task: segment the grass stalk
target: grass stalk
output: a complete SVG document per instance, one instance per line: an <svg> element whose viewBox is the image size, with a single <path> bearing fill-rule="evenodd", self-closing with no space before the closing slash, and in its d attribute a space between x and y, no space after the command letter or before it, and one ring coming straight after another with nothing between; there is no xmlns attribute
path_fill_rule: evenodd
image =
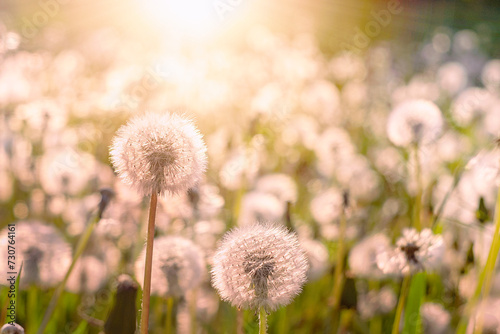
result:
<svg viewBox="0 0 500 334"><path fill-rule="evenodd" d="M484 299L489 296L491 290L492 280L495 270L496 263L500 249L500 189L499 187L495 209L495 219L494 217L495 225L492 240L486 263L480 274L474 294L467 304L466 311L460 322L457 333L465 333L468 323L468 317L471 315L472 311L477 304L482 294ZM474 333L482 333L483 320L484 320L481 314L479 314L476 328L475 328Z"/></svg>
<svg viewBox="0 0 500 334"><path fill-rule="evenodd" d="M345 252L345 243L346 225L346 221L345 208L341 215L339 227L339 235L337 253L337 259L334 274L334 283L332 297L333 298L331 311L332 315L333 324L332 331L336 332L340 319L340 311L339 313L342 292L344 281L343 272Z"/></svg>
<svg viewBox="0 0 500 334"><path fill-rule="evenodd" d="M398 334L399 332L400 322L402 315L403 310L405 305L409 290L411 278L411 275L409 275L404 277L401 288L400 293L399 299L393 324L392 330L392 334Z"/></svg>
<svg viewBox="0 0 500 334"><path fill-rule="evenodd" d="M415 200L413 213L413 217L412 221L415 228L419 231L422 229L421 215L422 209L422 198L423 190L422 183L421 170L418 145L414 145L413 150L414 159L415 167L415 180L417 189L416 190Z"/></svg>
<svg viewBox="0 0 500 334"><path fill-rule="evenodd" d="M95 227L100 220L101 215L97 214L91 221L87 226L83 234L78 243L73 257L72 262L67 271L61 283L57 288L53 295L48 307L45 313L41 324L36 334L43 334L54 312L61 297L67 282L78 260L83 253L89 241L93 231Z"/></svg>

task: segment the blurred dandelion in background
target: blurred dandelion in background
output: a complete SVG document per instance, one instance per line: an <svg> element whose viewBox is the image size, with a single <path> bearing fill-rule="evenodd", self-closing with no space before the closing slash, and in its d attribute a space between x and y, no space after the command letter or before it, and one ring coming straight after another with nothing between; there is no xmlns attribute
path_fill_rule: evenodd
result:
<svg viewBox="0 0 500 334"><path fill-rule="evenodd" d="M172 296L177 297L185 296L186 292L198 286L203 278L205 271L205 265L202 250L189 240L179 237L161 237L156 239L154 244L152 282L151 291L152 294L164 297ZM136 262L135 270L138 281L141 285L143 284L144 260L144 250Z"/></svg>
<svg viewBox="0 0 500 334"><path fill-rule="evenodd" d="M437 139L441 134L443 126L443 118L441 112L437 106L430 101L420 100L411 100L402 103L395 108L389 116L387 123L387 131L389 139L397 146L408 146L411 144L419 144L423 145L428 144Z"/></svg>
<svg viewBox="0 0 500 334"><path fill-rule="evenodd" d="M56 287L63 278L72 260L72 253L70 245L55 227L46 223L28 220L16 222L16 252L19 265L23 262L23 274L20 280L20 288L27 288L32 285L39 285L45 288ZM7 236L8 232L8 228L2 230L2 236L0 240L4 254L0 261L4 261L4 267L7 267L7 250L8 240ZM7 282L7 273L3 272L4 278L3 282Z"/></svg>
<svg viewBox="0 0 500 334"><path fill-rule="evenodd" d="M422 270L429 270L438 269L442 260L444 249L444 244L441 235L434 235L430 229L425 229L418 233L415 229L404 229L401 237L397 240L395 248L378 253L376 258L377 264L384 274L393 275L407 275Z"/></svg>

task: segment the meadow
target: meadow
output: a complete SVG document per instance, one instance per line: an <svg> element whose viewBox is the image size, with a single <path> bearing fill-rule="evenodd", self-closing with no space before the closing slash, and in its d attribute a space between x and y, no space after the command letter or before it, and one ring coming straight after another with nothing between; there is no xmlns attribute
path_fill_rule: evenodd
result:
<svg viewBox="0 0 500 334"><path fill-rule="evenodd" d="M126 18L140 13L114 14L114 25L89 27L67 22L76 7L63 1L47 0L18 15L1 13L0 20L0 316L1 333L95 333L118 334L157 333L500 333L500 174L500 58L496 25L481 21L429 25L409 42L397 37L395 25L409 9L395 0L369 11L363 24L349 27L347 37L328 50L324 32L309 25L321 16L316 12L289 31L251 22L245 15L246 4L239 1L214 1L209 18L201 10L189 20L180 20L192 7L171 7L172 18L147 16L148 30L130 26ZM153 15L161 7L151 0Z"/></svg>

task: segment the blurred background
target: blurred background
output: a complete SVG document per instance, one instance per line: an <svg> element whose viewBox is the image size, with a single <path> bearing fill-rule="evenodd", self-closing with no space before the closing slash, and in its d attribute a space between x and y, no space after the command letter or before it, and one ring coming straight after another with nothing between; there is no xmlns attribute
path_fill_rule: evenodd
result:
<svg viewBox="0 0 500 334"><path fill-rule="evenodd" d="M386 120L393 106L409 98L423 98L438 104L446 121L443 137L421 152L424 187L424 218L434 215L455 177L468 160L483 149L490 149L500 133L500 19L500 1L249 0L0 0L0 229L13 222L40 221L55 229L26 224L19 231L20 255L38 265L21 289L17 320L33 334L56 285L64 273L59 263L66 263L89 218L96 212L101 187L113 187L118 194L86 253L86 258L63 300L51 329L56 333L99 333L82 314L103 320L109 315L116 277L123 272L134 276L134 263L143 245L147 202L117 180L110 163L108 149L116 130L133 115L148 110L167 110L193 117L208 145L209 169L197 197L168 198L160 202L157 235L177 234L193 240L202 247L208 263L222 234L232 227L260 219L287 221L303 239L317 242L312 254L323 254L317 273L294 304L280 310L270 321L271 332L317 333L324 328L328 305L335 259L338 216L328 210L348 191L354 208L347 236L349 249L368 235L381 231L393 239L409 224L414 193L412 162L407 150L393 147L386 135ZM469 182L482 184L487 190L466 188L451 200L451 210L445 211L439 233L447 234L448 264L433 279L427 301L440 302L451 315L451 328L458 323L459 311L471 293L459 291L458 282L474 280L472 268L484 259L484 251L471 252L471 243L491 220L496 192L483 182L484 169L477 174L469 173ZM397 284L389 279L375 283L352 276L342 306L356 309L356 297L371 307L357 313L352 332L367 333L372 325L387 332L392 323ZM204 333L234 332L237 311L228 304L219 301L206 276L200 290L199 320ZM371 290L389 288L387 312L373 316L380 305L368 302ZM164 299L155 295L153 322L164 323ZM184 304L177 321L189 333L189 314ZM245 312L246 332L257 331L253 312ZM31 248L44 244L41 258ZM0 304L8 303L3 286ZM59 236L54 239L36 239L41 235ZM278 179L264 177L280 173ZM0 267L7 256L0 255ZM6 320L3 306L0 320Z"/></svg>

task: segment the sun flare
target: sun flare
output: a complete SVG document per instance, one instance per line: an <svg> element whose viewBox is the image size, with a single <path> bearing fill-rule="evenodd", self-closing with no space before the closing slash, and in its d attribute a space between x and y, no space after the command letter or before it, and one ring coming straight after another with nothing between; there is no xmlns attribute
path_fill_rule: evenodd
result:
<svg viewBox="0 0 500 334"><path fill-rule="evenodd" d="M197 0L184 0L180 1L172 0L147 0L140 3L149 19L151 19L153 24L157 25L166 30L188 36L195 37L205 37L220 29L224 22L224 17L219 9L217 1Z"/></svg>

